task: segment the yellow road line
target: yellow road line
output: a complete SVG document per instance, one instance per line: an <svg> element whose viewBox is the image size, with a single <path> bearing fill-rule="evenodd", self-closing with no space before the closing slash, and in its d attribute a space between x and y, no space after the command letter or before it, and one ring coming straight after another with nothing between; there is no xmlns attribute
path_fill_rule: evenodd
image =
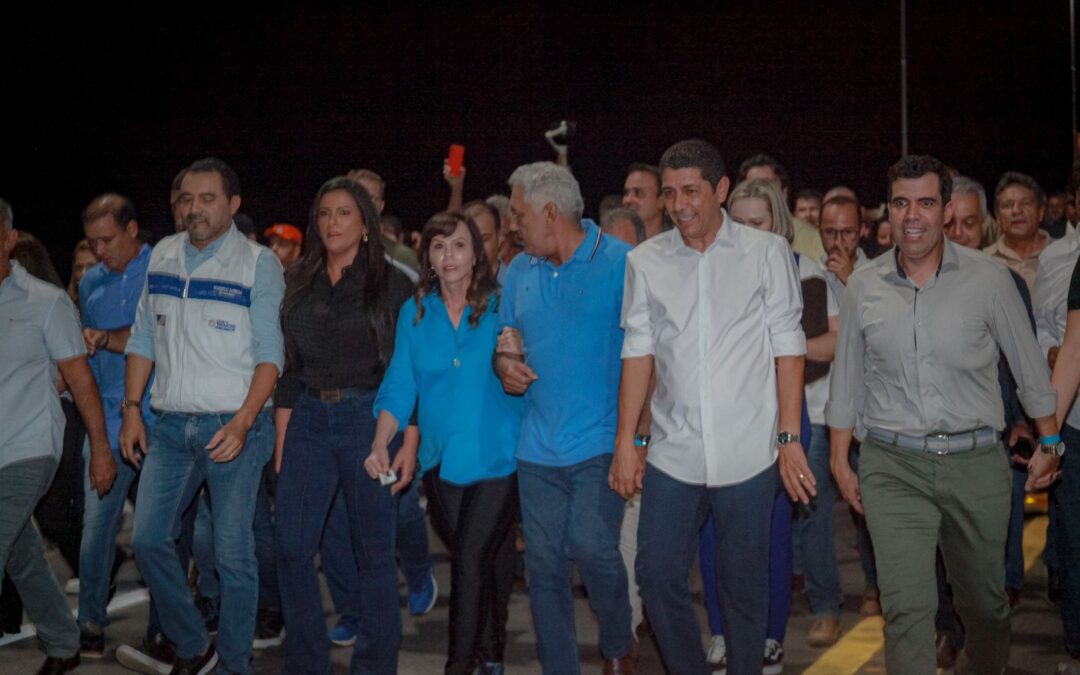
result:
<svg viewBox="0 0 1080 675"><path fill-rule="evenodd" d="M880 617L868 617L860 621L833 646L827 650L808 668L804 671L804 675L855 675L884 646L883 633L884 620ZM1028 520L1024 528L1023 546L1025 565L1025 571L1029 571L1039 559L1045 545L1048 519L1045 515Z"/></svg>

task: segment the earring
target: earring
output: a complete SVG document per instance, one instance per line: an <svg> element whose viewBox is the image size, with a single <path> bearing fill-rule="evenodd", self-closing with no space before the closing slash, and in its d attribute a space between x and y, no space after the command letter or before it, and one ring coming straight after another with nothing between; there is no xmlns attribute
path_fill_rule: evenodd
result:
<svg viewBox="0 0 1080 675"><path fill-rule="evenodd" d="M363 242L368 242L368 235L367 231L365 231L363 237Z"/></svg>

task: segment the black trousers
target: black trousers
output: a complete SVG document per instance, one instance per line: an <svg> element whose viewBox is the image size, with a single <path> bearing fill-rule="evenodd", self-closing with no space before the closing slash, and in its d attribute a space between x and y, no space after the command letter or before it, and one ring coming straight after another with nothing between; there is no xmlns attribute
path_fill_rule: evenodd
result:
<svg viewBox="0 0 1080 675"><path fill-rule="evenodd" d="M452 553L448 657L445 668L446 675L465 675L473 672L479 662L502 662L506 643L506 624L514 571L514 541L511 533L518 500L516 475L460 486L441 481L437 467L424 476L425 491L434 528Z"/></svg>

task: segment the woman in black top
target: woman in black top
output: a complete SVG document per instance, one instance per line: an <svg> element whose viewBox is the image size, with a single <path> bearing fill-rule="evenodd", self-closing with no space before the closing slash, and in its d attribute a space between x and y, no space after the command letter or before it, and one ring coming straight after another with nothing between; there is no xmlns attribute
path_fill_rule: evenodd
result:
<svg viewBox="0 0 1080 675"><path fill-rule="evenodd" d="M352 673L396 673L401 630L395 555L396 505L394 494L409 482L413 469L404 455L392 466L400 478L391 486L369 479L363 468L376 429L371 407L392 353L397 311L410 294L410 282L388 262L379 236L378 214L370 197L362 187L343 176L327 181L315 195L306 237L307 251L286 273L287 289L281 312L287 362L275 396L277 439L274 458L280 474L277 492L276 523L279 581L287 633L285 673L330 673L329 642L323 615L321 593L313 561L332 500L339 488L346 502L362 593L362 614L352 660Z"/></svg>

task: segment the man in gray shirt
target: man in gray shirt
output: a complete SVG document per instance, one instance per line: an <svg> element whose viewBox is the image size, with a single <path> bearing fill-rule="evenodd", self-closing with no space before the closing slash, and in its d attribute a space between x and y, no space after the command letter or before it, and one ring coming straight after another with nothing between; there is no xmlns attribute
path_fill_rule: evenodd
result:
<svg viewBox="0 0 1080 675"><path fill-rule="evenodd" d="M1002 559L1006 539L1011 493L1009 469L998 435L1005 423L996 366L1000 347L1012 369L1025 410L1036 419L1041 444L1030 463L1028 489L1052 482L1062 450L1055 413L1056 398L1020 297L1008 271L985 256L961 248L944 239L944 224L951 218L951 179L943 163L928 156L907 156L889 169L889 219L897 249L872 261L851 276L842 308L826 420L831 429L831 467L845 500L865 513L875 546L886 627L886 667L891 674L934 672L935 549L940 545L967 631L966 658L972 672L999 673L1007 664L1010 625ZM866 430L857 477L848 465L848 450L858 421Z"/></svg>
<svg viewBox="0 0 1080 675"><path fill-rule="evenodd" d="M63 376L85 420L90 445L89 484L101 497L110 490L117 471L106 434L102 404L88 363L75 307L64 291L33 277L9 257L16 241L10 205L0 199L0 348L0 407L4 420L0 427L0 570L8 571L35 625L47 657L38 674L53 675L70 671L79 664L79 630L45 557L41 539L30 517L38 501L51 484L60 456L65 421L58 393L58 375Z"/></svg>

